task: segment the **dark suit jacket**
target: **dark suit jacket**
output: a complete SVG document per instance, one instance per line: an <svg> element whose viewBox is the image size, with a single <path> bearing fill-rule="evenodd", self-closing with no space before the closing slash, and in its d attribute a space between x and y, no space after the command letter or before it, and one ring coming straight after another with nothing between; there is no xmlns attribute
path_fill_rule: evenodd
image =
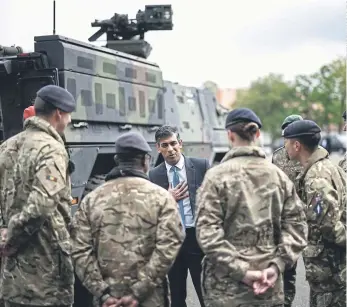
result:
<svg viewBox="0 0 347 307"><path fill-rule="evenodd" d="M210 167L209 163L207 159L195 158L184 156L185 160L185 168L187 176L187 180L190 202L194 216L195 216L195 210L196 192L202 183L206 172ZM153 169L149 171L149 175L150 181L168 190L169 184L165 162L163 162Z"/></svg>

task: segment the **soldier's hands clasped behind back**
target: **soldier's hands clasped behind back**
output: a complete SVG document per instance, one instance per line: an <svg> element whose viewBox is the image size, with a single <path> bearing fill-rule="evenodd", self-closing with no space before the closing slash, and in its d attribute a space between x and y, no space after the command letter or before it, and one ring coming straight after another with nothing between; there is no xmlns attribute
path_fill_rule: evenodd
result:
<svg viewBox="0 0 347 307"><path fill-rule="evenodd" d="M126 296L119 298L111 297L107 298L105 302L102 305L102 307L138 307L138 301L131 296Z"/></svg>
<svg viewBox="0 0 347 307"><path fill-rule="evenodd" d="M263 270L261 276L260 280L256 280L253 284L253 290L256 295L259 295L265 293L269 288L273 288L279 276L279 272L278 268L274 265L270 265L267 269Z"/></svg>

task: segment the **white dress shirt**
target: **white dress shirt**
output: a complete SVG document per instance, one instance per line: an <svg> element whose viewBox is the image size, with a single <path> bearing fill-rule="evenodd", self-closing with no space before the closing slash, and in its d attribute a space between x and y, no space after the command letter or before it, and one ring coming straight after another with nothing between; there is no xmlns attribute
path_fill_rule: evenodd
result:
<svg viewBox="0 0 347 307"><path fill-rule="evenodd" d="M195 227L195 223L190 202L189 194L188 197L187 197L183 199L184 217L185 219L184 224L186 228L193 227ZM178 169L177 172L181 183L183 181L187 182L187 178L185 164L184 156L182 154L181 157L177 164L175 165ZM167 175L169 183L173 186L173 171L171 171L171 165L169 165L165 160L165 163L167 171Z"/></svg>

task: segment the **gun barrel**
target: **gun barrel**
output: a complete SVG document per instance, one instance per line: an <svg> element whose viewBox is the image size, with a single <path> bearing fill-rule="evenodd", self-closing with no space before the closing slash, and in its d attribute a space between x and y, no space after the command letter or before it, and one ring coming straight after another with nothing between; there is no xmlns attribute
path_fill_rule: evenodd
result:
<svg viewBox="0 0 347 307"><path fill-rule="evenodd" d="M91 42L94 42L95 41L102 36L105 32L103 29L100 29L92 35L88 40Z"/></svg>
<svg viewBox="0 0 347 307"><path fill-rule="evenodd" d="M9 47L1 46L0 44L0 56L13 56L18 54L23 53L23 51L22 47L17 46L15 47Z"/></svg>

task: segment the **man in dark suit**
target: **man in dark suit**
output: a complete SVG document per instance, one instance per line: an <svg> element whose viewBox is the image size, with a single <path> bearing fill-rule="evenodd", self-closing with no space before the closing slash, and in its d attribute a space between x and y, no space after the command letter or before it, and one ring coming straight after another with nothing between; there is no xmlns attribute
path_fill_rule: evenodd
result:
<svg viewBox="0 0 347 307"><path fill-rule="evenodd" d="M149 171L149 177L152 182L170 191L177 202L180 212L182 221L186 231L186 238L176 259L168 275L170 284L172 307L186 307L187 286L186 283L189 270L201 307L205 306L203 302L200 279L201 271L201 262L204 256L196 240L195 223L195 207L196 191L201 184L205 174L209 167L209 162L205 159L187 157L181 153L182 145L182 141L176 128L169 126L163 126L155 133L155 139L158 152L163 156L164 162L153 169Z"/></svg>

